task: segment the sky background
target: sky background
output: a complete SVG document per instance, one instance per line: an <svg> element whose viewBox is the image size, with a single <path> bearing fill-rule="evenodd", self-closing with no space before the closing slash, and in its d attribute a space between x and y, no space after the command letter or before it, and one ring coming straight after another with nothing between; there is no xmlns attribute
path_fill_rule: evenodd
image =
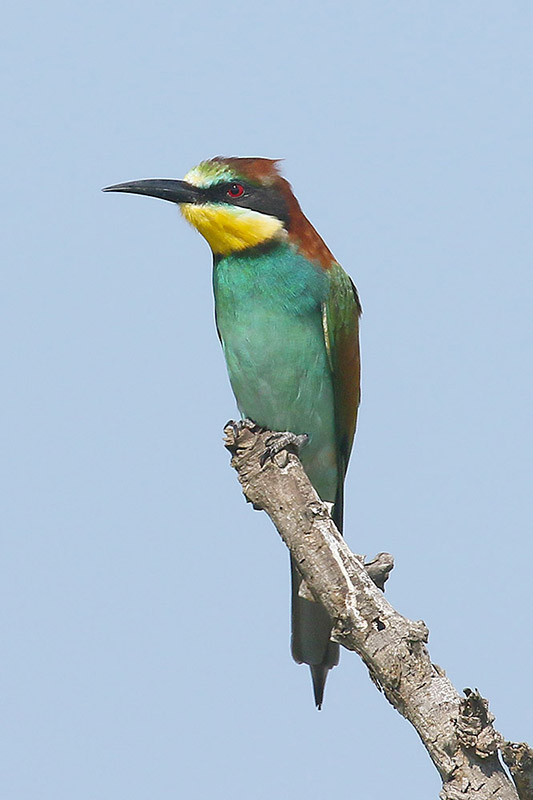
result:
<svg viewBox="0 0 533 800"><path fill-rule="evenodd" d="M214 327L209 248L168 203L132 196L101 194L102 185L146 177L181 177L198 161L218 154L280 157L304 209L358 286L362 301L363 400L346 494L346 538L356 553L390 551L397 561L386 595L399 611L430 626L430 653L459 689L476 686L489 699L504 737L533 740L531 681L533 386L531 187L533 8L527 1L284 3L280 2L20 2L4 10L2 57L3 253L1 303L2 451L1 661L3 797L13 800L190 800L405 796L415 800L437 797L441 783L415 733L376 690L356 655L345 652L328 681L324 710L315 712L308 671L290 660L288 555L268 519L245 504L221 441L224 422L237 414Z"/></svg>

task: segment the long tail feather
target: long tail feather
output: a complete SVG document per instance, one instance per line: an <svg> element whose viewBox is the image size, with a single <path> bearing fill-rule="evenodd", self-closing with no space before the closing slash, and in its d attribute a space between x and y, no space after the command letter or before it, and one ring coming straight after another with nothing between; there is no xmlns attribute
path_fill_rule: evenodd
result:
<svg viewBox="0 0 533 800"><path fill-rule="evenodd" d="M292 633L291 644L292 656L297 663L304 663L309 665L311 669L316 704L319 709L322 705L325 684L329 670L339 662L339 646L330 641L332 625L330 617L322 606L312 599L293 560L291 559L292 597Z"/></svg>
<svg viewBox="0 0 533 800"><path fill-rule="evenodd" d="M291 557L291 580L292 586L291 621L292 625L291 644L292 656L297 663L304 663L310 666L313 685L315 704L320 711L322 705L328 671L339 663L340 653L339 645L330 640L332 625L330 617L322 606L316 602L308 590L293 559ZM338 529L342 534L343 498L343 486L341 482L332 512L332 517Z"/></svg>

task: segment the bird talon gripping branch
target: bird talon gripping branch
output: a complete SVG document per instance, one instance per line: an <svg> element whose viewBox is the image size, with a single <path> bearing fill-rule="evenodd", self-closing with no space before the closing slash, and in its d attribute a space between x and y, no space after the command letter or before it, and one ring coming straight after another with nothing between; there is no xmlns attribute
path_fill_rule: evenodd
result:
<svg viewBox="0 0 533 800"><path fill-rule="evenodd" d="M243 431L250 431L256 433L258 433L263 429L251 420L246 418L237 421L229 420L224 427L224 431L230 430L234 442L236 443Z"/></svg>
<svg viewBox="0 0 533 800"><path fill-rule="evenodd" d="M261 430L260 426L256 425L251 419L245 418L237 421L229 420L224 427L232 427L236 437L244 430L250 430L255 432L259 432Z"/></svg>
<svg viewBox="0 0 533 800"><path fill-rule="evenodd" d="M291 452L295 452L296 455L299 455L300 448L304 446L309 441L309 437L306 433L298 435L288 431L273 433L265 442L266 447L260 458L260 464L262 468L269 460L273 460L276 455L284 450Z"/></svg>

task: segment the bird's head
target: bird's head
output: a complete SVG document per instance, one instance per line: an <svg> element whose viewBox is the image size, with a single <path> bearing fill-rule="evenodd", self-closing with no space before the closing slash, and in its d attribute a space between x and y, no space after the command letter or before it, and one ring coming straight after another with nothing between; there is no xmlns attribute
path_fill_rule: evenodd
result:
<svg viewBox="0 0 533 800"><path fill-rule="evenodd" d="M148 195L177 203L186 219L204 236L216 256L224 256L272 241L288 239L309 257L326 267L334 258L302 212L289 184L280 174L277 160L262 158L217 157L202 162L187 173L184 180L153 179L135 181L108 186L104 190Z"/></svg>

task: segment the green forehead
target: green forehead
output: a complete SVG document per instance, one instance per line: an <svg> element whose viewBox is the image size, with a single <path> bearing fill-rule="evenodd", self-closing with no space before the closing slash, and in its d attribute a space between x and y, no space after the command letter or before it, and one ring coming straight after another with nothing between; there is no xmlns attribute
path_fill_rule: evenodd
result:
<svg viewBox="0 0 533 800"><path fill-rule="evenodd" d="M220 182L232 180L238 177L235 171L228 165L223 162L210 160L211 161L204 161L189 171L185 176L184 180L195 186L206 188Z"/></svg>

